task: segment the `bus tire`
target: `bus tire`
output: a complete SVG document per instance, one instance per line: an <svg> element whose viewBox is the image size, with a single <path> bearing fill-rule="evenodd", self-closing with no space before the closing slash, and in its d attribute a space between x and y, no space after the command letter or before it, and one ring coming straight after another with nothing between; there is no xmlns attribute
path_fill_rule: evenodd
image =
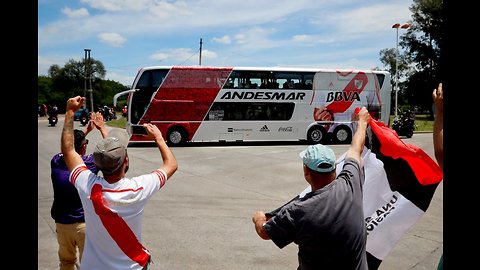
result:
<svg viewBox="0 0 480 270"><path fill-rule="evenodd" d="M188 135L184 128L180 127L172 127L167 133L167 144L170 146L177 146L185 144L187 140Z"/></svg>
<svg viewBox="0 0 480 270"><path fill-rule="evenodd" d="M314 144L323 143L326 141L327 133L324 127L323 127L319 125L314 125L316 126L312 126L308 131L307 136L307 140L309 144Z"/></svg>
<svg viewBox="0 0 480 270"><path fill-rule="evenodd" d="M334 129L333 136L335 143L342 144L347 144L351 143L352 137L352 132L349 126L343 125L339 125Z"/></svg>

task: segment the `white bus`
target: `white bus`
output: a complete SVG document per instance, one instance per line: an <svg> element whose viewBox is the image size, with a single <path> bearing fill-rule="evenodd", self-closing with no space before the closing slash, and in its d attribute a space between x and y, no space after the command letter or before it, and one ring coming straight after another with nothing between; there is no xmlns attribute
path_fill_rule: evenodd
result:
<svg viewBox="0 0 480 270"><path fill-rule="evenodd" d="M133 142L150 141L144 134L143 122L158 125L169 145L180 145L190 142L268 141L292 141L305 140L312 144L319 143L350 143L352 136L352 125L351 118L355 108L366 106L373 118L389 124L391 92L390 75L387 71L365 70L340 70L305 68L255 67L162 66L140 68L131 89L117 94L114 98L114 105L120 96L128 94L127 101L127 130Z"/></svg>

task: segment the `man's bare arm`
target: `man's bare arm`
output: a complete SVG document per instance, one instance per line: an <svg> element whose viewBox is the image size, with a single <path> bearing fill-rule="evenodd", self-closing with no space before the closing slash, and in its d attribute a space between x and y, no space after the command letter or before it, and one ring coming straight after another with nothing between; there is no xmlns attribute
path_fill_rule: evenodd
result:
<svg viewBox="0 0 480 270"><path fill-rule="evenodd" d="M443 92L442 83L439 83L438 88L433 91L432 95L434 103L435 112L434 119L434 126L433 135L434 151L437 162L441 169L443 170L443 112Z"/></svg>
<svg viewBox="0 0 480 270"><path fill-rule="evenodd" d="M265 240L269 240L270 238L267 232L264 228L263 226L266 222L266 218L265 214L261 211L257 211L253 216L252 219L253 224L254 222L255 229L257 233L261 238Z"/></svg>
<svg viewBox="0 0 480 270"><path fill-rule="evenodd" d="M362 107L361 109L355 117L357 120L357 127L352 139L351 145L347 151L346 156L355 159L361 165L361 154L363 150L365 143L366 131L368 124L370 120L370 115L365 107Z"/></svg>
<svg viewBox="0 0 480 270"><path fill-rule="evenodd" d="M162 157L163 163L160 168L166 173L168 178L169 178L174 174L178 167L176 159L172 152L166 143L161 132L158 127L152 124L143 124L143 126L149 135L149 136L153 137L158 147Z"/></svg>
<svg viewBox="0 0 480 270"><path fill-rule="evenodd" d="M71 98L67 101L64 126L63 126L61 138L61 151L64 157L65 162L69 171L71 171L77 166L84 163L80 155L75 151L74 146L74 114L81 106L85 98L78 96L77 97Z"/></svg>

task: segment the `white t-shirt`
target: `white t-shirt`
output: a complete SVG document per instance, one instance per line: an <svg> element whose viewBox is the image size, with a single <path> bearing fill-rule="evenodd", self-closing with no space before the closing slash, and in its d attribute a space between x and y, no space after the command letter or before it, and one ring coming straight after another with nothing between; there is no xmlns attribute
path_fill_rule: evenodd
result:
<svg viewBox="0 0 480 270"><path fill-rule="evenodd" d="M81 264L82 269L96 270L113 269L117 270L126 269L143 269L139 262L144 262L149 255L148 251L141 243L141 234L143 210L150 197L164 185L167 179L166 173L162 170L158 169L150 173L129 179L124 178L115 183L110 184L103 178L95 175L83 164L76 167L70 174L70 181L77 189L83 205L86 224L86 233L85 244Z"/></svg>

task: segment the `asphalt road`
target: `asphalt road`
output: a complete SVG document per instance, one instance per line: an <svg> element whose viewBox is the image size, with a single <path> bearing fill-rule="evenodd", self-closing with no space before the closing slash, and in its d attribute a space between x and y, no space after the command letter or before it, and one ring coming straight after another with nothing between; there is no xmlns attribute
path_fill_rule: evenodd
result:
<svg viewBox="0 0 480 270"><path fill-rule="evenodd" d="M154 262L149 269L176 270L234 270L239 269L292 270L297 268L297 246L292 244L282 249L277 248L273 242L260 239L255 232L251 217L256 210L269 211L283 204L308 186L302 175L302 166L298 153L307 146L301 143L246 143L242 144L194 144L190 146L171 148L179 163L179 169L175 174L147 205L144 213L143 232L143 242L152 253ZM434 270L443 251L443 182L438 187L427 212L411 229L407 231L380 266L381 270L399 269ZM53 194L50 177L50 158L60 150L60 137L63 124L62 116L57 127L50 127L44 116L38 120L38 269L58 269L57 248L54 222L50 215ZM158 167L162 162L158 149L152 144L131 144L129 148L130 168L127 177L150 171ZM415 134L404 142L417 145L433 158L432 133ZM102 136L95 130L88 135L90 152ZM338 157L346 151L348 145L331 145ZM84 128L76 121L75 128Z"/></svg>

